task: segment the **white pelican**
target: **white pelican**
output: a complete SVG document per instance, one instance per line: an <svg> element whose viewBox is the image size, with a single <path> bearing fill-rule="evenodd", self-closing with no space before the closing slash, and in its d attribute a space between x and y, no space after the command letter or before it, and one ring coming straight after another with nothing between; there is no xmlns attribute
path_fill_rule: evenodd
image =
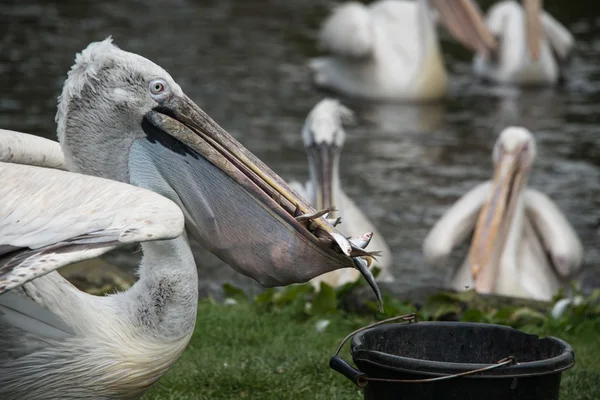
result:
<svg viewBox="0 0 600 400"><path fill-rule="evenodd" d="M302 130L302 137L308 157L310 180L304 185L296 181L289 183L301 196L309 200L315 208L320 209L335 207L337 211L329 213L329 218L334 219L341 218L341 223L337 227L341 233L350 238L359 238L366 232L370 232L367 238L370 242L369 248L382 253L373 264L381 268L380 280L392 281L392 277L389 271L391 260L391 251L383 238L369 219L343 191L339 173L339 166L340 156L345 140L345 132L341 122L352 120L352 112L336 100L324 99L317 104L309 113ZM318 289L321 281L325 282L334 288L356 280L361 276L348 269L334 271L317 277L310 281Z"/></svg>
<svg viewBox="0 0 600 400"><path fill-rule="evenodd" d="M481 14L472 0L381 0L368 5L353 1L339 5L323 24L320 34L320 47L332 55L313 59L309 63L316 85L348 96L382 100L427 101L439 100L447 94L448 79L436 30L436 17L430 7L430 3L438 10L441 21L456 38L471 49L484 51L493 46L493 39L485 27Z"/></svg>
<svg viewBox="0 0 600 400"><path fill-rule="evenodd" d="M348 242L278 177L194 104L165 70L141 56L117 49L109 40L93 43L77 56L60 96L56 121L65 163L68 169L96 177L17 163L43 164L44 152L37 147L44 139L0 133L1 160L0 167L0 351L0 399L132 399L137 398L170 367L186 347L194 328L197 306L197 272L186 236L190 235L237 270L267 286L304 282L318 275L341 267L360 267L376 287L364 260L368 253ZM79 291L53 270L68 263L94 257L121 244L142 241L143 259L139 268L139 280L126 292L99 298ZM49 145L50 166L61 167L60 156Z"/></svg>
<svg viewBox="0 0 600 400"><path fill-rule="evenodd" d="M487 13L486 22L488 29L497 40L498 48L489 52L477 54L474 59L473 66L475 73L484 78L495 82L508 84L529 85L556 84L561 77L562 69L570 57L574 46L574 38L567 29L549 14L542 10L542 0L522 0L523 6L512 0L495 3Z"/></svg>
<svg viewBox="0 0 600 400"><path fill-rule="evenodd" d="M545 194L526 186L527 177L536 153L535 143L530 131L519 127L509 127L502 132L493 150L493 159L495 170L493 181L478 185L451 207L432 229L424 241L423 249L426 260L432 264L442 264L453 248L463 241L474 231L468 257L454 275L452 286L456 291L474 287L479 292L549 301L560 287L567 287L567 280L575 277L580 271L584 249L574 230L555 204Z"/></svg>

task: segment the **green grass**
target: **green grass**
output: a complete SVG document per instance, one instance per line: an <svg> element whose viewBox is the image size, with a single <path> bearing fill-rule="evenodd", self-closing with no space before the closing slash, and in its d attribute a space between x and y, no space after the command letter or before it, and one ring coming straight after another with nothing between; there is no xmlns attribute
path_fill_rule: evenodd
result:
<svg viewBox="0 0 600 400"><path fill-rule="evenodd" d="M235 305L225 305L206 300L199 304L198 317L194 335L186 351L173 367L145 396L144 400L239 399L276 400L289 399L361 399L362 395L350 381L329 369L328 362L339 342L346 334L371 321L363 317L341 313L318 317L300 313L291 306L276 308L261 307L251 302L241 302ZM551 335L565 339L574 347L576 355L576 366L564 373L561 389L561 400L600 399L600 319L590 319L572 326L545 323L541 326L533 325L526 326L521 329L544 336ZM332 322L321 334L315 328L316 322L324 317ZM342 353L347 360L351 360L346 350Z"/></svg>
<svg viewBox="0 0 600 400"><path fill-rule="evenodd" d="M525 328L524 330L543 336L554 336L566 340L574 348L576 361L574 366L569 370L563 373L563 379L561 385L561 400L596 400L600 398L600 320L596 319L586 321L567 332L557 327L537 328L538 327Z"/></svg>

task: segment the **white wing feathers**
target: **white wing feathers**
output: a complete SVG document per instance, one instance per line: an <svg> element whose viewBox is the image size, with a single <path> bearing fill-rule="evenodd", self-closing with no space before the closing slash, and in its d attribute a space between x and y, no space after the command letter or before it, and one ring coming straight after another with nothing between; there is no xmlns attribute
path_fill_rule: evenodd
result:
<svg viewBox="0 0 600 400"><path fill-rule="evenodd" d="M66 170L66 165L62 151L59 143L41 137L14 131L0 129L0 162L7 162L17 164L21 164Z"/></svg>
<svg viewBox="0 0 600 400"><path fill-rule="evenodd" d="M559 60L566 61L569 57L574 47L575 41L571 33L559 22L546 12L542 12L541 18L544 34Z"/></svg>
<svg viewBox="0 0 600 400"><path fill-rule="evenodd" d="M181 211L175 203L155 193L119 182L57 170L14 164L0 163L0 200L0 281L0 294L35 278L65 265L98 256L122 244L174 238L183 233L184 219Z"/></svg>
<svg viewBox="0 0 600 400"><path fill-rule="evenodd" d="M533 189L527 189L525 192L525 207L526 215L537 233L544 248L550 257L557 273L565 278L572 277L580 271L583 259L583 246L576 233L566 218L559 209L549 197L540 191Z"/></svg>
<svg viewBox="0 0 600 400"><path fill-rule="evenodd" d="M480 184L468 192L451 207L434 226L425 239L423 245L423 253L427 263L438 266L444 262L454 247L464 241L474 228L481 208L488 197L491 187L491 181Z"/></svg>
<svg viewBox="0 0 600 400"><path fill-rule="evenodd" d="M359 2L347 2L336 7L333 12L324 23L320 33L320 45L323 50L330 51L339 56L353 58L363 58L371 55L373 48L373 29L369 9Z"/></svg>

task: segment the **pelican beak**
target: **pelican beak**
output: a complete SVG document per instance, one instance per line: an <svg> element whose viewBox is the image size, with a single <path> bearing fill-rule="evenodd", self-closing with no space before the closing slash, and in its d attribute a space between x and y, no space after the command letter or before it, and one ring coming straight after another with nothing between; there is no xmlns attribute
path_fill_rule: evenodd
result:
<svg viewBox="0 0 600 400"><path fill-rule="evenodd" d="M152 185L180 205L186 218L186 229L199 243L238 271L256 280L265 286L274 286L305 282L316 276L339 268L356 267L353 258L369 253L353 245L334 229L322 216L297 194L278 176L216 123L201 109L185 95L173 96L145 115L141 125L147 137L135 140L130 151L129 164L134 176L130 179L146 180L144 186ZM374 284L373 276L368 271L362 275Z"/></svg>
<svg viewBox="0 0 600 400"><path fill-rule="evenodd" d="M489 57L490 53L496 50L497 46L496 40L485 25L481 11L475 2L471 0L430 0L432 5L438 10L440 17L442 23L450 33L453 36L466 47L481 54L485 57Z"/></svg>
<svg viewBox="0 0 600 400"><path fill-rule="evenodd" d="M322 143L314 143L307 147L307 151L310 162L310 168L313 169L318 182L316 189L316 209L323 209L335 207L337 199L334 196L334 176L338 167L339 156L342 149L334 144L320 142ZM336 210L329 213L328 218L337 218Z"/></svg>
<svg viewBox="0 0 600 400"><path fill-rule="evenodd" d="M483 206L477 222L468 257L476 291L483 293L490 293L494 288L500 256L504 248L511 220L512 220L521 191L526 181L527 167L524 167L523 158L529 147L527 143L508 153L504 153L497 163L489 199Z"/></svg>
<svg viewBox="0 0 600 400"><path fill-rule="evenodd" d="M523 5L525 16L527 44L531 58L536 61L540 59L541 43L543 35L543 31L541 22L542 0L523 0Z"/></svg>

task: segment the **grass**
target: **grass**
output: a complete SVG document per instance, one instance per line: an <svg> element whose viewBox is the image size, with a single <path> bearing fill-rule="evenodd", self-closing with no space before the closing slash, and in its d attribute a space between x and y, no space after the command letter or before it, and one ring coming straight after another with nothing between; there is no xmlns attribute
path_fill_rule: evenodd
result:
<svg viewBox="0 0 600 400"><path fill-rule="evenodd" d="M206 299L199 304L197 324L193 337L186 351L169 372L144 396L144 400L254 399L258 400L307 399L362 399L362 394L350 381L329 369L328 362L341 339L351 331L372 321L366 317L340 312L319 316L299 313L297 307L290 305L279 307L264 307L252 302L241 301L234 305L219 304ZM563 338L575 348L576 365L562 375L561 400L577 400L600 399L600 369L598 362L600 355L600 318L594 317L580 321L575 325L548 323L525 325L520 329L543 336L550 335ZM322 333L316 330L316 322L324 318L331 321ZM343 355L346 360L352 360L345 349Z"/></svg>

